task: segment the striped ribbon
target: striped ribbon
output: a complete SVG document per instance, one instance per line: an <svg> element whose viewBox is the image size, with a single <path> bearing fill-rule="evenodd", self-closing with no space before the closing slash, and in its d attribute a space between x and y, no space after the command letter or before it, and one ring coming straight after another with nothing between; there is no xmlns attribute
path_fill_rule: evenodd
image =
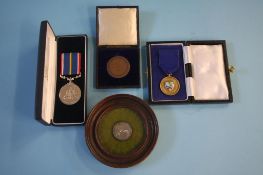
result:
<svg viewBox="0 0 263 175"><path fill-rule="evenodd" d="M61 76L74 75L80 75L81 73L81 53L77 52L72 52L68 53L61 53L61 67L60 74Z"/></svg>

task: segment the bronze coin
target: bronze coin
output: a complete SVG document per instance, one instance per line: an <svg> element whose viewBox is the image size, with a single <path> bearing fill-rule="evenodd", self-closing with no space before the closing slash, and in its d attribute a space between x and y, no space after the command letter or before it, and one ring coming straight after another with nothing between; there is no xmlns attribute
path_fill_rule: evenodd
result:
<svg viewBox="0 0 263 175"><path fill-rule="evenodd" d="M107 63L107 71L110 76L114 78L122 78L124 77L129 73L130 69L130 64L129 62L125 57L121 56L115 56L111 58L110 59Z"/></svg>

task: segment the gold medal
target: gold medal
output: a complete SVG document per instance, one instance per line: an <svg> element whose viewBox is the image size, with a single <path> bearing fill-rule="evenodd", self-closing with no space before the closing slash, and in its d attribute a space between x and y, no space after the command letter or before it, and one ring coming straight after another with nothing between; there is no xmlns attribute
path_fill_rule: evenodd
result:
<svg viewBox="0 0 263 175"><path fill-rule="evenodd" d="M178 80L174 77L169 74L168 76L163 78L160 83L160 88L162 92L166 95L172 96L177 94L180 89L180 84Z"/></svg>

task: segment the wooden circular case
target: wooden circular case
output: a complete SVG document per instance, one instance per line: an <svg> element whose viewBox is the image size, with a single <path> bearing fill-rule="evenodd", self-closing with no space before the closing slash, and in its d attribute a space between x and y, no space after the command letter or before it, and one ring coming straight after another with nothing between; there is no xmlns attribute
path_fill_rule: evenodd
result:
<svg viewBox="0 0 263 175"><path fill-rule="evenodd" d="M125 94L119 94L117 95L113 95L108 97L104 99L95 106L90 113L85 126L85 134L86 142L90 150L95 157L100 161L106 165L117 168L123 168L132 166L144 160L150 153L153 149L156 143L158 136L158 123L155 115L149 105L139 98L131 95ZM115 155L110 153L103 148L98 141L98 137L96 133L96 128L97 124L100 119L105 113L105 112L113 110L118 108L127 108L137 113L141 119L143 123L145 134L143 141L132 151L127 154L123 155Z"/></svg>

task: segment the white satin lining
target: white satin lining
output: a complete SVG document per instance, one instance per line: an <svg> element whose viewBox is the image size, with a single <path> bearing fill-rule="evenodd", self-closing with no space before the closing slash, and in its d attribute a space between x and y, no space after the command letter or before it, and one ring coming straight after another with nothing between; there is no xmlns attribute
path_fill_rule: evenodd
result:
<svg viewBox="0 0 263 175"><path fill-rule="evenodd" d="M52 30L49 25L47 26L46 43L45 57L44 70L43 90L42 103L42 113L41 115L43 120L48 123L51 123L51 119L53 118L54 112L55 101L56 81L56 68L57 64L56 60L57 48L57 43L55 40L55 36Z"/></svg>
<svg viewBox="0 0 263 175"><path fill-rule="evenodd" d="M222 45L189 45L187 51L188 49L188 61L192 63L192 72L193 74L191 90L195 100L225 100L229 99L229 94L227 86L224 66L223 51Z"/></svg>
<svg viewBox="0 0 263 175"><path fill-rule="evenodd" d="M101 45L137 45L137 9L135 8L99 8L98 11L99 34L99 40L98 44Z"/></svg>

